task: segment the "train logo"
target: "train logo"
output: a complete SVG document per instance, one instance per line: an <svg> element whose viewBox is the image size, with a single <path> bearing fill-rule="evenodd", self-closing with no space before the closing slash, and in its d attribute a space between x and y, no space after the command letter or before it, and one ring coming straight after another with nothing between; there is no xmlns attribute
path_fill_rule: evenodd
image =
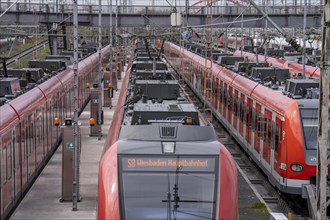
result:
<svg viewBox="0 0 330 220"><path fill-rule="evenodd" d="M128 162L128 168L135 168L136 166L136 160L134 159L128 159L127 164Z"/></svg>

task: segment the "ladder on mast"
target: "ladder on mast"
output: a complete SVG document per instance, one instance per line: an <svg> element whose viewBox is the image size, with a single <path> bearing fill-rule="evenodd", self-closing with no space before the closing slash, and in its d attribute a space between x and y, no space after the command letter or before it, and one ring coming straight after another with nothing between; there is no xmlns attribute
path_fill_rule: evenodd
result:
<svg viewBox="0 0 330 220"><path fill-rule="evenodd" d="M206 26L204 30L205 35L205 67L203 77L204 78L203 83L204 108L204 114L208 114L206 113L209 112L209 118L206 119L210 122L211 122L213 117L212 118L213 110L213 98L212 89L213 91L212 84L212 47L213 43L212 34L212 0L205 0L206 2Z"/></svg>

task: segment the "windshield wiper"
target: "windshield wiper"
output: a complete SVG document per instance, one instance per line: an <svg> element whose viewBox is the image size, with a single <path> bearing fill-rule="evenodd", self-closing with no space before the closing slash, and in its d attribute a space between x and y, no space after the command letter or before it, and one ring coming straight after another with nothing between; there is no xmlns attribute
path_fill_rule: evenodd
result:
<svg viewBox="0 0 330 220"><path fill-rule="evenodd" d="M165 200L167 203L167 220L171 220L171 197L170 182L170 178L168 173L168 187L167 196L167 200ZM164 200L161 201L164 202Z"/></svg>

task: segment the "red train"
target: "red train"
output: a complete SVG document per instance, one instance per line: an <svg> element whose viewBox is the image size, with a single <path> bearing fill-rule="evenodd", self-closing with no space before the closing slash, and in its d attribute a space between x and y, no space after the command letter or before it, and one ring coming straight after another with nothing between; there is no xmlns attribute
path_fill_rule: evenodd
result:
<svg viewBox="0 0 330 220"><path fill-rule="evenodd" d="M16 98L8 103L0 107L0 152L1 174L0 207L1 219L7 218L13 207L17 205L22 198L27 189L31 184L57 147L61 139L60 130L53 123L54 118L58 117L62 123L64 119L73 117L73 67L69 66L66 70L59 73L48 80ZM98 54L94 54L79 62L79 110L80 112L89 100L90 92L85 85L94 81L97 75ZM103 59L109 56L109 47L102 49Z"/></svg>
<svg viewBox="0 0 330 220"><path fill-rule="evenodd" d="M315 184L316 178L316 158L318 119L317 121L318 104L317 93L315 89L303 86L311 83L312 87L318 85L318 80L301 80L293 79L289 80L293 87L289 87L288 93L296 89L296 93L290 97L299 97L300 99L290 98L278 90L273 90L263 85L259 82L255 82L245 77L216 64L212 65L212 93L211 98L205 99L203 95L204 87L204 81L205 59L186 50L182 53L185 67L187 70L184 79L203 100L214 107L216 117L226 126L228 130L267 175L271 183L282 192L293 195L303 195L303 184ZM180 54L180 47L166 41L165 46L165 54L169 62L178 70L182 64L178 58ZM306 93L310 94L309 98L304 97Z"/></svg>
<svg viewBox="0 0 330 220"><path fill-rule="evenodd" d="M271 57L267 57L267 62L272 66L280 68L288 68L293 76L301 73L303 73L303 65L298 63L293 63L289 64L288 61L283 59ZM314 78L319 79L320 77L320 68L307 65L305 65L305 78ZM243 51L242 54L243 57L247 57L249 61L256 61L256 54L248 52ZM265 56L263 55L258 55L258 60L260 63L265 62ZM234 56L241 56L241 51L239 50L234 51Z"/></svg>
<svg viewBox="0 0 330 220"><path fill-rule="evenodd" d="M131 59L124 78L119 99L112 123L106 140L104 152L99 168L98 208L97 219L223 219L238 219L237 188L237 172L235 164L229 152L216 140L214 129L210 126L201 125L197 110L185 100L179 97L169 98L179 94L178 81L168 79L168 71L163 68L156 69L156 74L144 67L148 66L152 68L152 62L140 61L135 62ZM139 100L139 94L146 98ZM136 60L141 56L137 51ZM143 65L143 70L137 67ZM147 81L148 89L144 86ZM165 65L163 62L158 65Z"/></svg>

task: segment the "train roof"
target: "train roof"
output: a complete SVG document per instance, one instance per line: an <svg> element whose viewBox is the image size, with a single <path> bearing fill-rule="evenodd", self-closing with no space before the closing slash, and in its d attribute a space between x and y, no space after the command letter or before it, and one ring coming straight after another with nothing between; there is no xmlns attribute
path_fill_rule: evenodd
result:
<svg viewBox="0 0 330 220"><path fill-rule="evenodd" d="M295 100L290 98L277 91L275 91L271 89L260 84L253 90L251 97L260 103L273 110L283 115L290 105L291 105L297 101Z"/></svg>
<svg viewBox="0 0 330 220"><path fill-rule="evenodd" d="M308 77L319 78L320 78L321 74L320 72L320 68L319 67L315 67L307 65L305 65L305 72ZM291 63L290 65L290 69L291 69L297 73L301 73L303 68L301 67L304 65L297 63Z"/></svg>
<svg viewBox="0 0 330 220"><path fill-rule="evenodd" d="M126 126L122 126L119 139L122 140L148 141L162 141L166 142L170 141L181 142L188 142L205 141L203 142L217 141L215 132L213 126L204 126L184 125L162 124L154 124L150 125L144 125Z"/></svg>
<svg viewBox="0 0 330 220"><path fill-rule="evenodd" d="M36 87L35 88L27 92L26 92L24 96L19 96L13 100L8 103L15 109L15 110L19 116L20 119L23 119L32 112L40 106L46 99L43 93L40 88Z"/></svg>
<svg viewBox="0 0 330 220"><path fill-rule="evenodd" d="M70 81L73 81L72 75L73 73L73 69L69 68L67 68L67 69L57 74L56 77L60 80L62 84L65 84Z"/></svg>
<svg viewBox="0 0 330 220"><path fill-rule="evenodd" d="M283 59L279 59L271 57L267 57L267 62L272 64L272 66L280 68L288 68L288 61ZM256 61L256 54L248 52L243 51L242 56L245 57L249 57L247 58L251 61ZM263 55L258 55L258 60L260 63L265 62L265 56ZM234 53L234 56L241 56L241 52L240 50L236 50Z"/></svg>
<svg viewBox="0 0 330 220"><path fill-rule="evenodd" d="M217 73L216 76L221 78L229 84L232 84L233 81L239 74L236 73L227 69L224 67L217 65L213 65L212 67L213 72Z"/></svg>
<svg viewBox="0 0 330 220"><path fill-rule="evenodd" d="M1 137L4 133L6 131L16 123L20 120L19 119L15 111L9 104L4 104L6 105L0 106L0 135Z"/></svg>
<svg viewBox="0 0 330 220"><path fill-rule="evenodd" d="M232 83L233 86L237 88L240 88L240 91L250 96L255 88L260 85L259 83L252 81L249 79L245 77L239 75L239 76L235 78L235 79ZM243 85L245 86L240 86Z"/></svg>
<svg viewBox="0 0 330 220"><path fill-rule="evenodd" d="M43 92L46 97L47 98L53 94L56 91L64 88L58 84L62 84L59 78L57 76L49 79L43 83L39 85L38 86L42 92Z"/></svg>

